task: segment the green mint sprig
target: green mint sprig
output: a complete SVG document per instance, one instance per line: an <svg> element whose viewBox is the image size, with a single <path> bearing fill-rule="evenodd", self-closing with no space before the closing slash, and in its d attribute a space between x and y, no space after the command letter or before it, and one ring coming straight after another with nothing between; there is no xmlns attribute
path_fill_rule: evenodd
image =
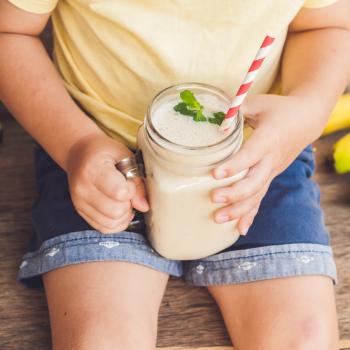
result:
<svg viewBox="0 0 350 350"><path fill-rule="evenodd" d="M225 116L225 113L220 111L215 113L211 116L207 117L202 113L204 108L199 102L194 95L192 91L188 90L185 90L180 93L180 97L182 101L175 106L174 105L174 110L180 114L192 117L194 121L199 122L209 122L213 124L221 125L222 122Z"/></svg>
<svg viewBox="0 0 350 350"><path fill-rule="evenodd" d="M213 113L213 116L208 118L208 121L213 124L221 125L225 117L225 113L221 111Z"/></svg>

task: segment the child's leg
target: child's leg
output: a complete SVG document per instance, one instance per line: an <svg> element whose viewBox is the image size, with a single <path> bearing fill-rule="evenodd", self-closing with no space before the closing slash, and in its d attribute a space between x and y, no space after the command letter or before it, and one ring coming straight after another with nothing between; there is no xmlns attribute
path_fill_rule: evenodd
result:
<svg viewBox="0 0 350 350"><path fill-rule="evenodd" d="M314 159L311 147L307 147L287 169L273 180L247 235L242 237L232 246L216 255L186 264L186 278L189 283L199 286L207 286L219 304L233 342L239 350L259 349L305 349L310 350L335 349L337 340L337 322L332 281L336 281L336 270L328 233L325 227L322 212L319 203L319 189L311 179L314 168Z"/></svg>
<svg viewBox="0 0 350 350"><path fill-rule="evenodd" d="M303 276L270 280L227 286L210 286L209 290L217 302L221 310L229 333L236 349L243 350L253 350L260 349L272 350L289 349L298 350L302 349L313 350L332 350L337 349L338 336L336 310L335 305L334 290L331 278L320 276Z"/></svg>
<svg viewBox="0 0 350 350"><path fill-rule="evenodd" d="M155 349L158 312L160 304L168 279L168 275L140 265L123 262L98 262L70 266L55 270L43 276L48 301L54 350L66 350L70 349L79 350L108 350Z"/></svg>

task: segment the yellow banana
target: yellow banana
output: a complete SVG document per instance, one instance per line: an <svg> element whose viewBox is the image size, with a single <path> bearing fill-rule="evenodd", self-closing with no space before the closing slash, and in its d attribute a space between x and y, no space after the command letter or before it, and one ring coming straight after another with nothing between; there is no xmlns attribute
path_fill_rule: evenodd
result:
<svg viewBox="0 0 350 350"><path fill-rule="evenodd" d="M334 158L335 168L337 173L342 174L348 172L350 172L350 133L341 138L336 144L335 143L333 156Z"/></svg>
<svg viewBox="0 0 350 350"><path fill-rule="evenodd" d="M339 100L331 115L323 133L323 135L325 135L336 131L341 129L350 128L350 94L344 94Z"/></svg>

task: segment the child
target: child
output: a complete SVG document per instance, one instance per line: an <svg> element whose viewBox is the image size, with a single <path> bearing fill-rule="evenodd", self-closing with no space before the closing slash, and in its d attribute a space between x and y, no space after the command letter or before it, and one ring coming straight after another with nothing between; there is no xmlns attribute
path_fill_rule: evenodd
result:
<svg viewBox="0 0 350 350"><path fill-rule="evenodd" d="M244 0L175 0L0 0L0 98L18 120L43 148L36 148L36 165L39 196L32 213L36 234L20 267L19 279L33 285L42 279L48 300L54 349L155 349L158 310L169 275L182 276L193 285L206 286L220 307L232 341L238 349L336 349L338 337L333 285L336 276L328 234L324 226L317 187L310 178L314 169L312 149L308 144L320 135L332 108L348 81L350 51L349 30L350 6L348 0ZM236 155L215 169L213 177L222 178L246 168L250 169L246 177L231 187L217 189L212 194L212 200L223 204L214 219L219 223L238 218L242 237L230 248L209 258L188 262L166 260L152 250L142 232L131 231L128 227L133 217L133 208L145 213L149 208L142 181L126 180L114 165L123 158L132 155L136 133L152 97L163 88L176 83L198 81L219 87L232 95L234 87L239 85L266 33L276 36L276 42L242 110L254 128L253 134ZM55 38L54 67L37 37L44 28L51 14Z"/></svg>

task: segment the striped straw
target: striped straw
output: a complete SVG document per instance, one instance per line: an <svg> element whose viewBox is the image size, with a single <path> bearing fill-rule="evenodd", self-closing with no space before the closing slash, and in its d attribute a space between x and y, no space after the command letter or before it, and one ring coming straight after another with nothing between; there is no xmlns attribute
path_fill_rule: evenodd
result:
<svg viewBox="0 0 350 350"><path fill-rule="evenodd" d="M220 131L226 131L230 129L233 125L234 118L236 115L246 96L258 73L275 39L271 36L267 35L258 51L256 56L247 73L243 82L240 86L231 104L230 108L227 112L224 120L220 127Z"/></svg>

